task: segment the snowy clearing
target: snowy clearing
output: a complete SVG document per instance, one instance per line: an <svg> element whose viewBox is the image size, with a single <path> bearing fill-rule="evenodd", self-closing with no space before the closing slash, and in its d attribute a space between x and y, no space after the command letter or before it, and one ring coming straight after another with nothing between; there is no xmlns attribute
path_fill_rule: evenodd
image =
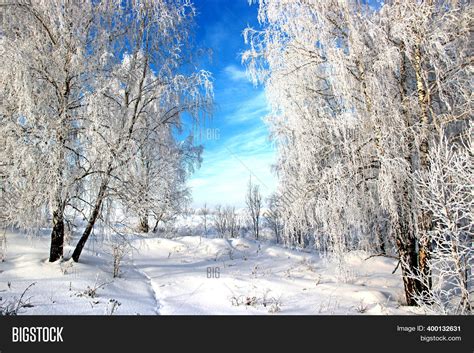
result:
<svg viewBox="0 0 474 353"><path fill-rule="evenodd" d="M400 305L403 300L403 284L399 270L393 274L397 261L383 257L373 257L367 260L367 254L360 252L350 253L347 258L350 270L341 275L337 270L337 265L326 258L314 253L286 249L279 246L244 238L234 239L214 239L195 236L179 237L172 239L136 236L132 243L135 249L123 263L120 278L112 278L112 258L103 242L91 242L80 263L64 262L48 263L46 256L49 244L49 236L28 237L23 234L8 232L7 237L8 250L5 262L0 263L0 294L3 303L16 301L31 283L36 283L25 293L23 301L27 305L19 310L19 314L38 315L108 315L112 314L127 315L199 315L203 314L256 315L268 314L341 315L367 314L371 315L416 314L416 309ZM65 254L71 251L72 247L65 248Z"/></svg>

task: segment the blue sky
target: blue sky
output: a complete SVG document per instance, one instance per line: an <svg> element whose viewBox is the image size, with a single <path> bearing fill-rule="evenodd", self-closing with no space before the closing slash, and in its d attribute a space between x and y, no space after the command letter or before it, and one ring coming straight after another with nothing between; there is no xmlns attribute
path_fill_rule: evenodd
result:
<svg viewBox="0 0 474 353"><path fill-rule="evenodd" d="M212 60L205 65L205 69L211 71L214 77L215 109L213 117L201 130L201 142L204 146L203 163L190 179L188 184L192 189L193 207L201 207L204 203L213 206L217 204L243 206L248 179L252 174L252 181L259 185L263 195L267 195L275 189L276 179L271 170L271 166L275 159L275 152L268 138L268 131L262 119L267 115L268 109L263 88L254 86L248 79L244 67L241 63L241 54L246 48L242 34L243 30L249 25L258 29L257 14L258 5L249 5L247 0L196 0L195 5L198 13L196 39L198 46L213 49Z"/></svg>

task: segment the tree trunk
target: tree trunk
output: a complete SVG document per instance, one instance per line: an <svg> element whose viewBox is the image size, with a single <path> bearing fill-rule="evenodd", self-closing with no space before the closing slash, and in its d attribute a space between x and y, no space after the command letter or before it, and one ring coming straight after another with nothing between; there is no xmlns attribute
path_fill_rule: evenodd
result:
<svg viewBox="0 0 474 353"><path fill-rule="evenodd" d="M259 238L259 222L258 218L256 218L255 225L255 232L256 240L260 239Z"/></svg>
<svg viewBox="0 0 474 353"><path fill-rule="evenodd" d="M382 254L386 254L385 241L382 230L381 230L379 226L375 226L378 228L376 229L378 244L379 248L379 252Z"/></svg>
<svg viewBox="0 0 474 353"><path fill-rule="evenodd" d="M404 237L404 240L401 234L396 241L399 253L401 263L401 267L404 285L405 296L406 300L408 306L416 306L417 304L415 298L419 291L419 281L413 277L413 272L417 267L416 239L413 236L409 237Z"/></svg>
<svg viewBox="0 0 474 353"><path fill-rule="evenodd" d="M414 49L414 64L418 101L419 106L421 111L421 115L419 120L421 132L420 133L421 140L419 148L420 169L423 174L430 169L429 156L429 145L428 141L429 127L428 105L429 99L429 92L426 90L422 74L422 55L418 43ZM418 217L419 249L418 258L419 262L418 264L420 275L422 278L420 291L425 292L431 291L432 284L431 271L429 267L429 259L431 251L431 242L429 232L432 227L432 214L420 209Z"/></svg>
<svg viewBox="0 0 474 353"><path fill-rule="evenodd" d="M415 299L420 292L420 281L416 277L418 270L417 240L413 230L406 218L406 215L400 212L398 225L396 231L396 244L398 249L401 265L406 301L408 306L415 306L418 304Z"/></svg>
<svg viewBox="0 0 474 353"><path fill-rule="evenodd" d="M71 77L67 75L64 82L64 92L61 97L60 128L56 133L56 137L58 144L57 156L56 156L58 164L55 171L58 183L55 187L55 202L53 214L53 226L51 238L49 262L54 262L63 257L64 237L64 219L65 201L68 196L63 195L64 189L63 176L66 165L66 157L65 155L68 132L68 125L70 121L70 116L68 110L68 105L71 89L70 85ZM70 60L70 53L69 50L66 56L67 64ZM67 74L67 68L65 68Z"/></svg>
<svg viewBox="0 0 474 353"><path fill-rule="evenodd" d="M407 222L407 217L413 220L413 212L400 212L399 217L399 224L396 237L396 241L401 263L401 267L404 284L405 294L407 305L414 306L418 304L415 298L420 292L422 286L420 280L413 277L419 275L420 265L424 267L423 271L428 271L427 260L428 253L420 246L421 252L417 251L418 242L415 235L415 226L409 225L416 222ZM410 167L409 173L412 177L416 169L414 162L414 156L416 156L414 131L412 131L413 123L406 106L406 98L408 95L406 82L407 80L407 59L406 55L402 55L400 65L400 74L399 83L400 97L402 108L402 113L405 118L405 127L409 134L407 138L408 153L405 157L407 163ZM421 71L421 54L418 47L415 47L415 58L414 67L416 79L416 88L421 111L422 134L425 134L424 127L427 123L428 119L425 103L426 98ZM412 181L405 183L404 188L403 197L401 201L401 207L409 210L413 210L413 202L414 186ZM426 140L423 136L421 146L422 151L427 148ZM400 52L404 53L406 49L403 43L400 46ZM422 165L426 165L426 154L422 158Z"/></svg>
<svg viewBox="0 0 474 353"><path fill-rule="evenodd" d="M163 214L159 215L157 218L156 216L156 221L152 231L154 233L156 233L158 229L159 223L161 220L163 216Z"/></svg>
<svg viewBox="0 0 474 353"><path fill-rule="evenodd" d="M146 233L150 232L149 231L148 215L142 215L144 216L140 217L139 226L139 232Z"/></svg>
<svg viewBox="0 0 474 353"><path fill-rule="evenodd" d="M61 207L60 207L53 212L53 227L51 235L51 240L50 251L49 262L54 262L62 258L63 256L64 232L64 226L63 211Z"/></svg>
<svg viewBox="0 0 474 353"><path fill-rule="evenodd" d="M106 178L102 181L93 211L88 221L88 223L73 253L72 257L73 261L78 262L83 249L92 231L100 211L107 187L109 179L107 175Z"/></svg>
<svg viewBox="0 0 474 353"><path fill-rule="evenodd" d="M422 210L419 220L419 230L421 234L419 241L418 262L418 266L419 272L422 277L422 280L420 284L420 292L427 292L431 291L432 285L432 272L430 267L429 262L431 255L432 249L431 238L428 232L431 227L432 218L430 214Z"/></svg>
<svg viewBox="0 0 474 353"><path fill-rule="evenodd" d="M64 235L64 211L65 205L63 197L63 187L64 189L63 180L63 162L65 158L64 153L64 148L65 142L61 133L58 133L58 139L60 146L57 158L59 164L56 169L56 176L58 180L58 184L55 187L55 196L53 210L53 225L51 234L51 238L49 262L54 262L63 257Z"/></svg>

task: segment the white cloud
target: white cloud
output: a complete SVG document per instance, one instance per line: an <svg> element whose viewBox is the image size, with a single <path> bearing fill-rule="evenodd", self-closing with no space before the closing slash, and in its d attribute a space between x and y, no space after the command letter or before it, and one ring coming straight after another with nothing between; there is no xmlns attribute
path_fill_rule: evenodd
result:
<svg viewBox="0 0 474 353"><path fill-rule="evenodd" d="M234 151L239 152L239 154L250 155L264 151L268 150L270 146L268 136L268 131L264 125L261 124L253 127L250 127L246 130L239 134L228 139L225 143L225 148Z"/></svg>
<svg viewBox="0 0 474 353"><path fill-rule="evenodd" d="M226 67L225 67L224 71L232 81L248 81L248 78L247 74L245 70L241 69L234 65L230 65Z"/></svg>
<svg viewBox="0 0 474 353"><path fill-rule="evenodd" d="M236 111L232 115L227 118L228 122L234 124L238 123L242 123L254 120L260 120L266 116L270 111L267 101L266 96L264 91L261 92L250 98L244 101L238 105Z"/></svg>

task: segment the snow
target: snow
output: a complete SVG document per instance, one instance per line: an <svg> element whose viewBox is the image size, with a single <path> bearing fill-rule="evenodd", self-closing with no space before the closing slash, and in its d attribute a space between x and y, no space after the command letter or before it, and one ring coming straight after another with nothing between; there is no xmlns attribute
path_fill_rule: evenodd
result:
<svg viewBox="0 0 474 353"><path fill-rule="evenodd" d="M25 295L30 306L21 309L19 314L38 315L101 315L110 314L113 299L121 303L112 314L129 315L206 315L260 315L264 314L285 315L346 315L369 314L373 315L414 314L414 309L399 304L403 299L403 284L399 270L392 275L397 260L384 257L375 257L365 260L368 256L362 252L349 253L345 260L350 270L341 278L337 265L331 259L314 252L292 250L267 242L258 242L250 238L223 239L194 236L181 236L171 239L135 235L132 243L135 249L122 265L120 278L112 278L112 260L105 245L98 243L91 243L84 253L80 263L64 262L48 263L49 238L47 232L34 238L12 231L6 233L8 249L5 261L0 264L0 294L3 303L19 298L26 287L35 282ZM93 288L103 284L92 297L84 294L88 287ZM219 278L208 276L219 271ZM65 250L66 255L73 248L69 245Z"/></svg>

